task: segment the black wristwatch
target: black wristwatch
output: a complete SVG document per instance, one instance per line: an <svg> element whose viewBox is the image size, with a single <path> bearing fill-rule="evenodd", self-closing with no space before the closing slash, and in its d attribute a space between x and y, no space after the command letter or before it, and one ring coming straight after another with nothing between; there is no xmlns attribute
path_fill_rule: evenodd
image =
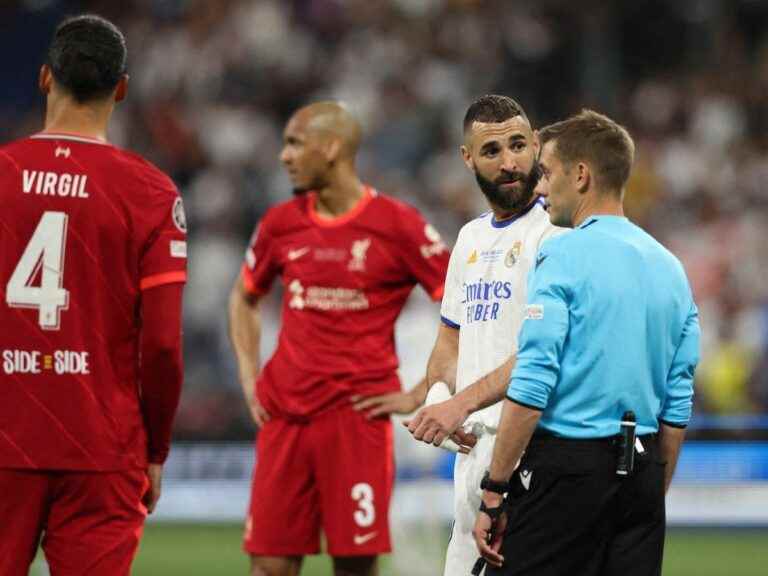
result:
<svg viewBox="0 0 768 576"><path fill-rule="evenodd" d="M495 493L504 496L509 492L509 485L508 481L497 481L491 480L489 471L486 471L480 483L480 488L483 490Z"/></svg>

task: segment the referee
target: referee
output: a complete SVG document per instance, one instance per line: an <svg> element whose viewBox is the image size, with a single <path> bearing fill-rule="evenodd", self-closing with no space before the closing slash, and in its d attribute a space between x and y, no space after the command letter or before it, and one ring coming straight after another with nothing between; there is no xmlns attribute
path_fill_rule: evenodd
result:
<svg viewBox="0 0 768 576"><path fill-rule="evenodd" d="M542 177L537 191L545 198L553 225L575 228L573 232L546 241L529 278L528 302L520 335L517 362L510 381L490 469L483 482L483 503L473 532L479 549L488 566L487 575L586 576L594 575L645 576L661 574L665 526L665 493L670 483L691 411L694 371L699 355L698 313L682 265L669 251L623 216L623 193L633 163L634 143L625 129L601 114L588 110L540 131Z"/></svg>

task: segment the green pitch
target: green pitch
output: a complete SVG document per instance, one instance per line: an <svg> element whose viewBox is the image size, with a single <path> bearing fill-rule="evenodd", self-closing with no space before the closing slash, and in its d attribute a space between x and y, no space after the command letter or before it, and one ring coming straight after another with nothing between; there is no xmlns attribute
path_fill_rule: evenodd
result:
<svg viewBox="0 0 768 576"><path fill-rule="evenodd" d="M248 562L240 549L241 527L228 525L201 525L151 524L146 527L140 551L134 565L133 576L208 576L212 574L247 575ZM669 533L665 557L664 576L765 576L768 565L768 531L750 530L673 530ZM330 563L326 557L307 558L301 576L323 576L331 574ZM395 574L389 561L384 562L383 576L409 576ZM436 557L436 567L440 567L440 558Z"/></svg>
<svg viewBox="0 0 768 576"><path fill-rule="evenodd" d="M149 524L146 528L139 553L132 572L133 576L209 576L213 574L247 576L248 563L240 548L241 527L231 525ZM722 530L671 530L668 535L663 576L765 576L768 572L768 530ZM306 560L301 576L331 576L331 565L327 557L311 557ZM434 557L435 574L440 573L442 542L418 542L419 537L411 538L413 546L422 552L429 549ZM396 573L392 560L385 559L381 576L411 576ZM35 566L30 574L37 575L46 573L40 564Z"/></svg>

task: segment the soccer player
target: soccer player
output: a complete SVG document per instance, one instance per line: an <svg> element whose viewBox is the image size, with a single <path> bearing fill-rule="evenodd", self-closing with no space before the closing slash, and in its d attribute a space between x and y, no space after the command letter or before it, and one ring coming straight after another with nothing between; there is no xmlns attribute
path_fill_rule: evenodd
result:
<svg viewBox="0 0 768 576"><path fill-rule="evenodd" d="M365 412L353 410L353 395L377 395L400 390L394 342L394 324L411 290L418 282L435 301L441 298L449 254L438 233L413 207L383 195L360 181L354 165L361 134L359 124L342 104L322 101L298 110L286 125L281 159L294 185L295 198L270 209L262 219L247 248L245 265L230 297L230 328L243 388L255 422L260 426L251 500L243 547L252 557L252 575L297 575L304 555L319 553L322 527L337 576L377 574L376 555L390 551L388 508L394 477L391 421L387 418L366 419ZM284 285L281 331L277 351L262 369L259 357L259 302L277 275Z"/></svg>
<svg viewBox="0 0 768 576"><path fill-rule="evenodd" d="M186 228L182 202L171 180L139 156L114 147L106 141L107 126L114 107L127 93L125 37L113 24L97 16L85 15L65 20L57 28L39 76L39 85L47 100L44 131L0 148L0 356L0 575L26 574L40 541L53 574L127 575L137 548L145 516L154 509L160 495L163 464L168 454L171 427L181 389L181 302L186 273Z"/></svg>
<svg viewBox="0 0 768 576"><path fill-rule="evenodd" d="M537 252L545 240L564 230L551 225L547 214L534 192L538 179L538 142L523 108L510 97L487 94L470 105L464 120L465 139L460 151L467 166L473 173L492 210L462 227L451 257L441 311L442 321L427 371L431 399L440 387L447 387L456 394L448 400L423 408L407 425L416 439L440 445L450 436L462 448L455 465L454 480L455 522L446 557L445 576L467 576L478 558L472 530L481 495L481 479L490 462L501 412L501 405L517 347L517 334L522 323L528 273L534 265Z"/></svg>

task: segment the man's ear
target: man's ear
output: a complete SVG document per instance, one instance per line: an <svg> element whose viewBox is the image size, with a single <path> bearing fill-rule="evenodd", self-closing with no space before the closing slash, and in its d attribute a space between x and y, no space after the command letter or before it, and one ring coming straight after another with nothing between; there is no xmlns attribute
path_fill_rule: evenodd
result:
<svg viewBox="0 0 768 576"><path fill-rule="evenodd" d="M53 77L52 72L50 68L47 64L43 64L40 69L39 73L38 84L39 89L42 94L47 96L51 91L53 81Z"/></svg>
<svg viewBox="0 0 768 576"><path fill-rule="evenodd" d="M329 164L334 164L338 159L340 155L342 147L341 139L337 138L332 138L326 143L325 150L327 160Z"/></svg>
<svg viewBox="0 0 768 576"><path fill-rule="evenodd" d="M583 162L578 162L574 171L575 184L577 191L581 194L587 193L591 180L591 174L589 165Z"/></svg>
<svg viewBox="0 0 768 576"><path fill-rule="evenodd" d="M127 96L128 88L129 76L125 73L118 82L115 91L114 96L114 100L116 103L124 100Z"/></svg>
<svg viewBox="0 0 768 576"><path fill-rule="evenodd" d="M462 144L460 147L460 152L463 160L466 166L470 171L475 172L475 167L474 162L471 156L470 150L466 144Z"/></svg>

